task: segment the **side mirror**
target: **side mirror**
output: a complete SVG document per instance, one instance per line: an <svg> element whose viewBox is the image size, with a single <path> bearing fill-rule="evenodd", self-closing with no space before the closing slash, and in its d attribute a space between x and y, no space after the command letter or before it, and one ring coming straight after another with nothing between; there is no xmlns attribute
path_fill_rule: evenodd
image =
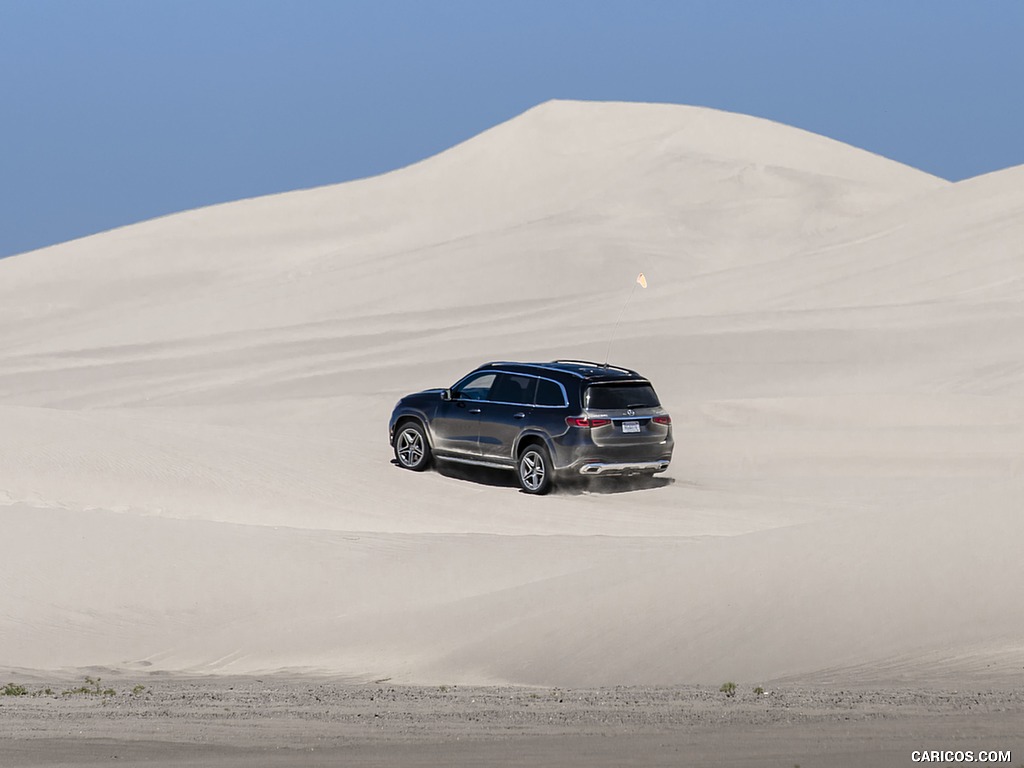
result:
<svg viewBox="0 0 1024 768"><path fill-rule="evenodd" d="M450 401L452 398L451 389L445 389L441 391L440 396L443 401Z"/></svg>

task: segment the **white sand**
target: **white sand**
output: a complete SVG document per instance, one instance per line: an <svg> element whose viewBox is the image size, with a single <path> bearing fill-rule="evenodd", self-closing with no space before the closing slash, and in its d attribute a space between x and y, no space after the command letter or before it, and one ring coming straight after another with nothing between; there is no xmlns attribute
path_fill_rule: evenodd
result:
<svg viewBox="0 0 1024 768"><path fill-rule="evenodd" d="M958 676L1024 679L1024 611L1020 610L1024 531L1024 166L954 184L822 137L754 118L682 106L550 102L431 159L378 178L186 212L0 261L0 666L47 669L88 665L228 673L297 668L406 682L501 682L576 685L754 682L786 677L939 681ZM674 417L677 450L668 485L640 491L526 497L510 487L400 471L389 463L387 415L400 394L449 383L489 359L602 358L612 322L640 269L651 282L628 306L611 359L649 374Z"/></svg>

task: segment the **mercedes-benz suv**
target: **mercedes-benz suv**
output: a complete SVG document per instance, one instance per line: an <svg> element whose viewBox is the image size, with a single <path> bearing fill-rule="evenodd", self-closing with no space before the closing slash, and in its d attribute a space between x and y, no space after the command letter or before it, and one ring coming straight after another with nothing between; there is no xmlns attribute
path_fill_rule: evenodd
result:
<svg viewBox="0 0 1024 768"><path fill-rule="evenodd" d="M560 360L548 363L494 362L482 365L448 388L428 390L405 396L396 405L389 421L389 436L397 464L409 470L423 471L435 460L513 470L524 493L544 494L561 479L601 476L650 475L667 470L674 450L670 415L663 409L651 383L634 370L584 361Z"/></svg>

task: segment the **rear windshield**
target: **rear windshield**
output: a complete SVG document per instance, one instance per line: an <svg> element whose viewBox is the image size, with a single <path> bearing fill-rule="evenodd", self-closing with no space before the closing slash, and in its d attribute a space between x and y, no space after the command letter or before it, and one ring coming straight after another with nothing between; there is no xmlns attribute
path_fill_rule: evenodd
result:
<svg viewBox="0 0 1024 768"><path fill-rule="evenodd" d="M636 408L658 407L660 403L652 386L648 383L622 382L624 383L597 384L590 386L587 392L587 409L610 410Z"/></svg>

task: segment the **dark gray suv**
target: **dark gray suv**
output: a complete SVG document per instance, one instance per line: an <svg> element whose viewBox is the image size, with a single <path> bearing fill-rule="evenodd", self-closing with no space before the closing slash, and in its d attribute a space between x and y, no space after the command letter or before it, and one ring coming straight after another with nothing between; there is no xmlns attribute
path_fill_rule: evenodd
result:
<svg viewBox="0 0 1024 768"><path fill-rule="evenodd" d="M419 472L437 460L513 470L524 493L545 494L558 479L613 475L651 475L668 469L673 450L671 418L662 407L651 383L635 371L604 364L571 360L560 360L548 363L493 362L481 366L447 389L432 389L403 397L395 406L389 422L389 436L398 465Z"/></svg>

